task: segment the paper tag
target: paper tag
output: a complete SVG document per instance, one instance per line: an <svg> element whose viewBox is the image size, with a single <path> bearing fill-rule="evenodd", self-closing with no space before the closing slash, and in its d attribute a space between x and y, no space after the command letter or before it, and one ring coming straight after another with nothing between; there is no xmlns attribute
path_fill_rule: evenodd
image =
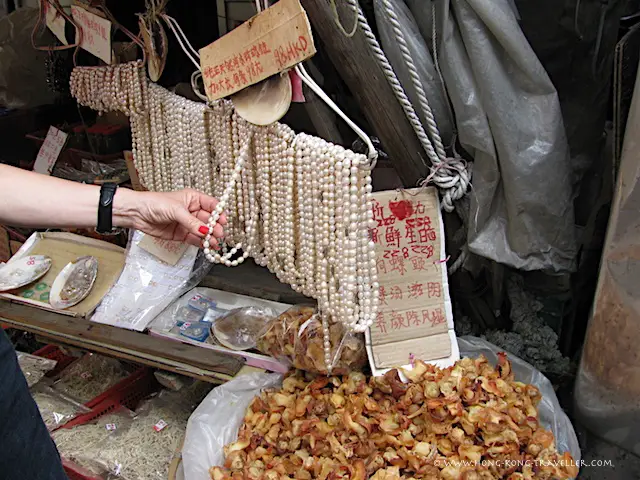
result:
<svg viewBox="0 0 640 480"><path fill-rule="evenodd" d="M183 331L187 330L191 325L191 323L189 322L185 322L180 326L180 330Z"/></svg>
<svg viewBox="0 0 640 480"><path fill-rule="evenodd" d="M8 261L11 257L11 248L10 241L8 233L4 227L0 226L0 262L4 262Z"/></svg>
<svg viewBox="0 0 640 480"><path fill-rule="evenodd" d="M33 169L35 171L42 174L50 175L57 160L67 140L68 136L66 133L52 126L50 126L46 137L38 153Z"/></svg>
<svg viewBox="0 0 640 480"><path fill-rule="evenodd" d="M99 58L108 64L112 64L111 31L111 22L76 5L72 5L71 10L72 16L82 31L82 38L80 47ZM76 42L79 42L79 32L76 32Z"/></svg>
<svg viewBox="0 0 640 480"><path fill-rule="evenodd" d="M299 0L280 0L279 2L260 13L213 43L200 50L203 78L207 95L210 100L223 98L291 67L314 55L316 51L308 18Z"/></svg>
<svg viewBox="0 0 640 480"><path fill-rule="evenodd" d="M42 2L42 7L46 9L45 17L47 26L50 30L64 45L69 45L65 35L65 31L66 21L64 17L53 7L49 1L44 1L46 2Z"/></svg>
<svg viewBox="0 0 640 480"><path fill-rule="evenodd" d="M163 420L160 420L155 424L154 429L156 432L160 432L161 431L169 425Z"/></svg>
<svg viewBox="0 0 640 480"><path fill-rule="evenodd" d="M130 151L123 151L124 157L127 167L133 189L137 191L147 191L147 190L142 183L139 177L139 175L134 162L133 153Z"/></svg>
<svg viewBox="0 0 640 480"><path fill-rule="evenodd" d="M85 371L80 374L81 378L88 380L92 378L92 374L89 372Z"/></svg>
<svg viewBox="0 0 640 480"><path fill-rule="evenodd" d="M138 244L139 247L150 253L166 263L173 266L178 262L185 252L188 247L188 245L182 242L178 242L159 239L145 234Z"/></svg>
<svg viewBox="0 0 640 480"><path fill-rule="evenodd" d="M117 428L116 424L110 423L108 424L106 424L105 427L107 431L115 431Z"/></svg>
<svg viewBox="0 0 640 480"><path fill-rule="evenodd" d="M452 353L448 332L452 320L445 263L443 263L443 231L436 189L428 188L404 192L390 191L374 193L374 218L376 225L370 232L376 251L376 259L380 288L380 306L377 318L370 330L370 339L377 368L387 368L409 364L409 351L415 352L417 358L427 361L447 357ZM428 339L432 348L428 351L400 348L417 339L426 345Z"/></svg>

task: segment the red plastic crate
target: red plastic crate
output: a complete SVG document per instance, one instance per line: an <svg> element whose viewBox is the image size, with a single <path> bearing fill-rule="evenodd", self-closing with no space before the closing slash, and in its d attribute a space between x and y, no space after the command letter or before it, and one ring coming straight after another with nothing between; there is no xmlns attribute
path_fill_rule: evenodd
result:
<svg viewBox="0 0 640 480"><path fill-rule="evenodd" d="M87 470L81 467L70 461L63 458L62 463L64 470L70 480L101 480L97 477L93 476L93 474Z"/></svg>
<svg viewBox="0 0 640 480"><path fill-rule="evenodd" d="M59 374L63 370L78 358L67 355L58 347L53 345L48 345L33 353L34 355L57 361L56 367L47 373L46 377L53 377Z"/></svg>
<svg viewBox="0 0 640 480"><path fill-rule="evenodd" d="M144 380L144 377L150 375L150 368L142 367L133 373L90 401L85 403L85 407L92 408L98 405L102 402L111 398L121 390L125 390L132 386L134 386L139 382ZM153 376L152 372L150 376Z"/></svg>
<svg viewBox="0 0 640 480"><path fill-rule="evenodd" d="M91 411L77 416L59 428L70 428L92 422L104 415L112 412L122 407L125 407L132 411L136 409L139 403L150 395L158 391L161 387L157 381L151 369L144 368L143 371L134 373L132 376L124 380L127 383L116 390L109 388L108 396L102 395L98 397L103 399L91 406Z"/></svg>

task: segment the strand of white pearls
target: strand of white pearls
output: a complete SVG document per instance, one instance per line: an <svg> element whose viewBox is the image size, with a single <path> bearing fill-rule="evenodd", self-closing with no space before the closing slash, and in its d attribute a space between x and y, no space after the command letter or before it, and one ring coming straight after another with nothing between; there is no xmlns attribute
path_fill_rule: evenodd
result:
<svg viewBox="0 0 640 480"><path fill-rule="evenodd" d="M329 370L333 362L330 338L331 321L342 323L348 331L363 332L374 323L379 304L379 292L374 247L368 233L372 223L372 195L370 171L362 167L367 158L310 135L296 134L287 126L279 124L259 128L250 125L235 114L228 101L219 101L209 107L190 101L152 84L147 97L147 82L134 64L106 71L98 69L73 70L72 91L81 103L101 111L120 110L131 116L134 158L145 185L152 190L171 190L191 186L211 193L221 200L207 221L209 230L203 241L204 254L210 262L236 267L250 256L296 290L317 299L323 329L325 361ZM221 253L212 249L212 233L224 210L228 218L225 241Z"/></svg>

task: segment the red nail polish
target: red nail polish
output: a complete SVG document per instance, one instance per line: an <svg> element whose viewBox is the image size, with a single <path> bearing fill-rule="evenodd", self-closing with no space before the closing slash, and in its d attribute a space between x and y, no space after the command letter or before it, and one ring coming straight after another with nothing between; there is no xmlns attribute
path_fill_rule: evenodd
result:
<svg viewBox="0 0 640 480"><path fill-rule="evenodd" d="M208 234L209 232L209 228L203 225L199 227L199 232L204 235Z"/></svg>

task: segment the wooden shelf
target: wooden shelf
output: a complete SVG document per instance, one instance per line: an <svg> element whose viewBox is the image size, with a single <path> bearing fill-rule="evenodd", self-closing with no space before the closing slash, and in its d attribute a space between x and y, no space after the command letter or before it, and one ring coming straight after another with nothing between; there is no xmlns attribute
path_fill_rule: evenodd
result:
<svg viewBox="0 0 640 480"><path fill-rule="evenodd" d="M11 327L35 333L56 343L75 346L84 349L197 378L214 383L223 383L246 371L251 371L251 367L245 367L243 362L237 359L195 346L151 336L143 333L135 332L116 327L94 323L82 318L76 318L45 311L32 307L0 300L0 322Z"/></svg>

